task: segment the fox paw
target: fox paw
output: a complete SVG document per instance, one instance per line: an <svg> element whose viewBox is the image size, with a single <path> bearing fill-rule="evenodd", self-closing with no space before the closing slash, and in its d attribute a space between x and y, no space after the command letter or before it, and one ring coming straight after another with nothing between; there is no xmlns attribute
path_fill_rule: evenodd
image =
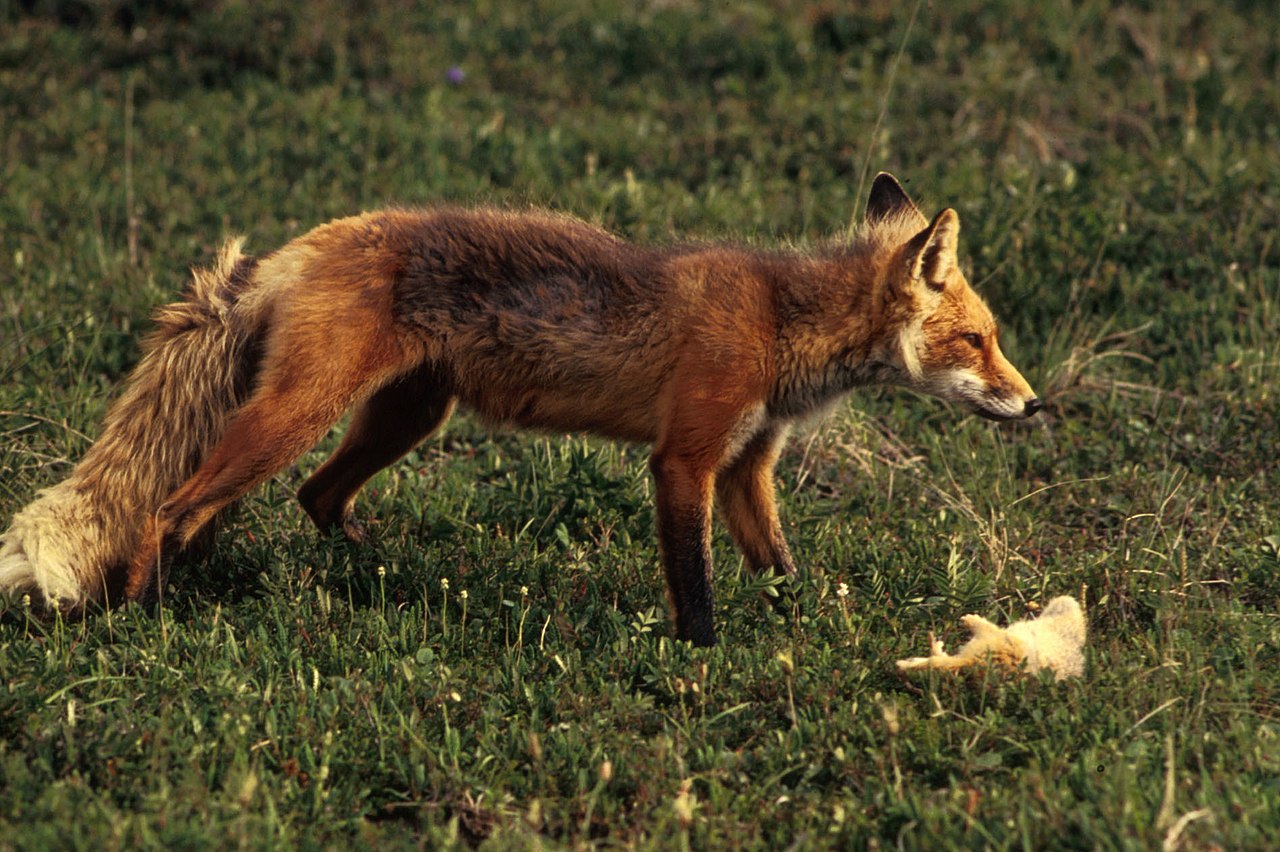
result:
<svg viewBox="0 0 1280 852"><path fill-rule="evenodd" d="M936 639L935 635L931 632L929 633L930 657L915 657L897 661L897 667L903 671L930 667L935 666L941 661L951 659L945 651L944 643Z"/></svg>
<svg viewBox="0 0 1280 852"><path fill-rule="evenodd" d="M981 616L974 614L968 614L960 617L960 623L965 627L971 631L974 636L978 636L990 633L999 633L1003 632L1001 628Z"/></svg>
<svg viewBox="0 0 1280 852"><path fill-rule="evenodd" d="M341 525L342 532L348 541L357 544L362 544L366 542L369 534L366 525L357 520L353 513L344 515Z"/></svg>

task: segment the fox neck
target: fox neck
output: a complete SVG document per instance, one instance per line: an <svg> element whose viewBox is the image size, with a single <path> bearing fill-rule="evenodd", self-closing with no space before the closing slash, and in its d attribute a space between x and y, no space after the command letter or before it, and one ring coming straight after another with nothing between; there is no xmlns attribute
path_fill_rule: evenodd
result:
<svg viewBox="0 0 1280 852"><path fill-rule="evenodd" d="M842 252L817 259L804 275L790 276L778 295L781 321L776 362L776 378L768 405L771 415L785 419L803 418L827 410L855 388L876 384L901 384L906 378L900 361L898 339L907 319L900 316L876 258Z"/></svg>

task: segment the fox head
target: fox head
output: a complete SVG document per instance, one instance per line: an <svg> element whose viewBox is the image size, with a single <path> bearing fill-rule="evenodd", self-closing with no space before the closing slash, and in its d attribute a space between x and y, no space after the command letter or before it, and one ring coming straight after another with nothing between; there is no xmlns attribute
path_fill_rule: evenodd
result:
<svg viewBox="0 0 1280 852"><path fill-rule="evenodd" d="M970 286L959 267L957 256L959 217L953 209L944 209L929 222L918 210L899 183L887 173L880 173L872 184L866 218L869 226L908 237L893 249L883 272L888 311L898 329L892 345L881 356L892 366L905 385L962 406L992 420L1003 420L1029 417L1044 407L1028 383L1000 351L997 325L989 308Z"/></svg>

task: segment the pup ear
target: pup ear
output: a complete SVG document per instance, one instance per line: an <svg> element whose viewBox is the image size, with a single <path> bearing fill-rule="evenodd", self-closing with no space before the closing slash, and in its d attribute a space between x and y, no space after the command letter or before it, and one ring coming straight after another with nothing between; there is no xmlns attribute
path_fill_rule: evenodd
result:
<svg viewBox="0 0 1280 852"><path fill-rule="evenodd" d="M867 204L865 217L868 222L876 222L895 214L909 210L914 211L923 218L901 184L888 172L879 172L872 184Z"/></svg>
<svg viewBox="0 0 1280 852"><path fill-rule="evenodd" d="M948 208L941 211L928 226L908 243L907 254L909 277L914 281L923 281L936 290L942 290L948 277L958 266L957 250L960 220L955 210Z"/></svg>

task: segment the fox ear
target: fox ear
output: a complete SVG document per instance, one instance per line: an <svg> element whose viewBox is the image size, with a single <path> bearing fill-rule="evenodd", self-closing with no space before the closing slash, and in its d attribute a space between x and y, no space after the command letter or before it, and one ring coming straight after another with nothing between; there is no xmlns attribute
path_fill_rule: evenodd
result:
<svg viewBox="0 0 1280 852"><path fill-rule="evenodd" d="M941 211L928 226L908 243L908 267L911 280L923 281L936 290L942 290L948 277L958 264L957 254L959 227L959 216L953 209L948 208Z"/></svg>
<svg viewBox="0 0 1280 852"><path fill-rule="evenodd" d="M872 184L867 204L865 217L868 222L877 222L893 214L909 210L919 212L900 183L888 172L879 172Z"/></svg>

